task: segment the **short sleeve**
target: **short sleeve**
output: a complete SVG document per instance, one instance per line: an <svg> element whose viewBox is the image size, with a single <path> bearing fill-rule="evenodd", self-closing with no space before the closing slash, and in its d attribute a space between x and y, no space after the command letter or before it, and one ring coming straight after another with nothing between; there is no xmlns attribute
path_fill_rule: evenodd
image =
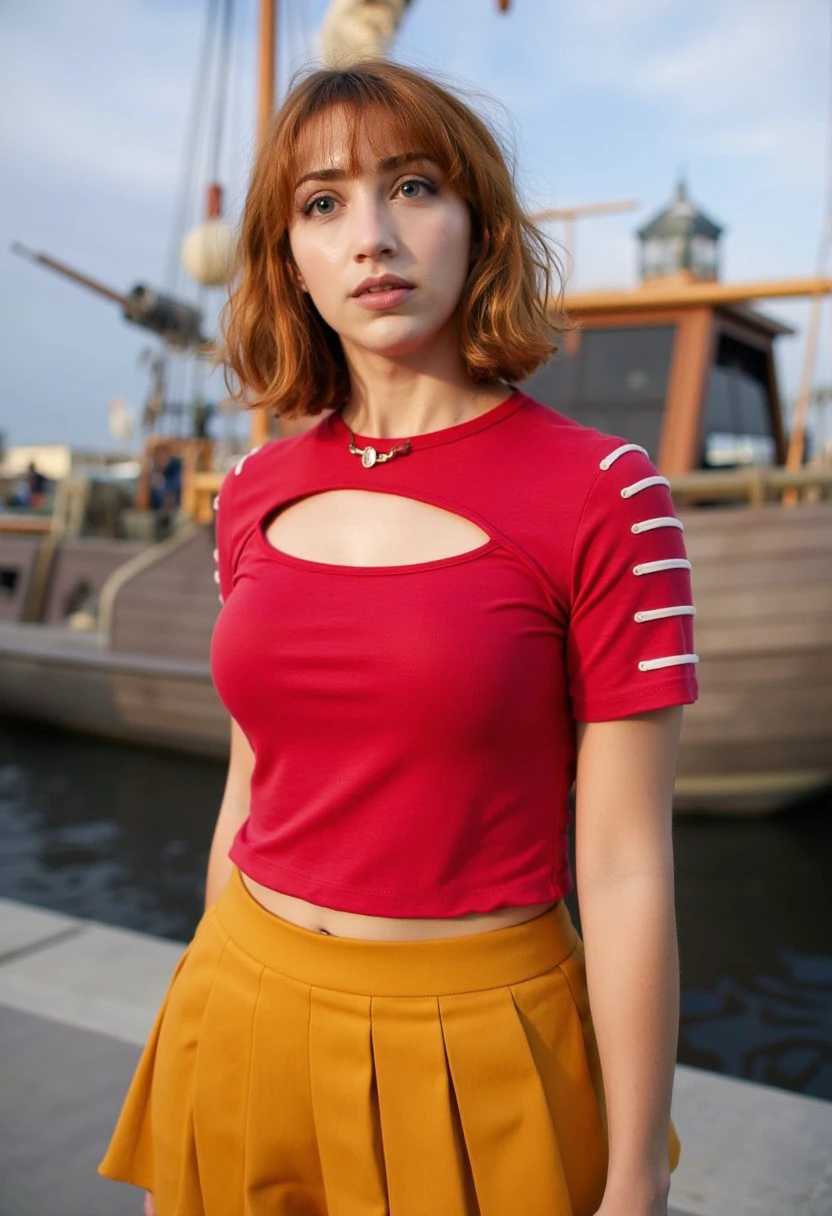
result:
<svg viewBox="0 0 832 1216"><path fill-rule="evenodd" d="M598 470L577 526L572 557L570 618L567 639L567 667L573 714L577 721L605 721L697 700L697 688L693 632L694 605L682 524L674 510L667 480L660 477L643 448L611 439L606 453L599 451Z"/></svg>
<svg viewBox="0 0 832 1216"><path fill-rule="evenodd" d="M234 561L232 492L235 481L235 470L231 469L224 479L219 492L213 501L215 513L215 542L214 557L215 563L214 580L217 585L220 604L224 603L230 594L233 584Z"/></svg>

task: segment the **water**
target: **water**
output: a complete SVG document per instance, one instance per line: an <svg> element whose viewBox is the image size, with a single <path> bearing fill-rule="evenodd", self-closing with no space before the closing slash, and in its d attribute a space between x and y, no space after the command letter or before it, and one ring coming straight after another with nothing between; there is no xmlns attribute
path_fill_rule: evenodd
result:
<svg viewBox="0 0 832 1216"><path fill-rule="evenodd" d="M685 1063L832 1100L832 884L828 878L832 852L832 797L828 796L782 816L766 819L683 818L676 824L677 904L682 975L682 1017L679 1058ZM0 723L0 895L64 912L179 940L188 939L200 915L208 847L226 776L223 764L119 746L38 728Z"/></svg>

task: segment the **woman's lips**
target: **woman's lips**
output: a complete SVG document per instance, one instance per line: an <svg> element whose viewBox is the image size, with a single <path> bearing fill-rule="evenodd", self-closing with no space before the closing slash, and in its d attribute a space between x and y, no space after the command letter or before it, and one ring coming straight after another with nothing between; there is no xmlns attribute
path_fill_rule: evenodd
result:
<svg viewBox="0 0 832 1216"><path fill-rule="evenodd" d="M415 288L407 286L386 288L379 290L365 291L353 297L360 306L373 310L382 310L395 307L400 304L411 295Z"/></svg>

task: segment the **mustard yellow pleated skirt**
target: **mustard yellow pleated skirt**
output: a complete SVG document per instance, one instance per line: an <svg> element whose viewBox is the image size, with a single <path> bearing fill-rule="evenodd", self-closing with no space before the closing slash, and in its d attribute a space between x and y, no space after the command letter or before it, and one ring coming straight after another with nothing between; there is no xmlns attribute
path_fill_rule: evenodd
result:
<svg viewBox="0 0 832 1216"><path fill-rule="evenodd" d="M369 942L315 934L271 915L253 899L236 870L216 905L205 914L175 973L128 1093L100 1173L153 1191L158 1216L509 1216L592 1216L603 1195L607 1158L601 1075L588 1004L581 943L563 904L526 924L476 935L418 942ZM679 1147L671 1126L668 1157L675 1168Z"/></svg>

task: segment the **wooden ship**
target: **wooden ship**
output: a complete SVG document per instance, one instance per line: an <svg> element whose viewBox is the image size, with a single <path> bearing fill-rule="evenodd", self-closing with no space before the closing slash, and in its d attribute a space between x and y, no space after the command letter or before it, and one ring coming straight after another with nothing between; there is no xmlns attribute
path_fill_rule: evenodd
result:
<svg viewBox="0 0 832 1216"><path fill-rule="evenodd" d="M719 281L721 228L692 204L681 182L670 205L640 230L640 285L634 290L585 293L567 298L567 311L578 323L560 355L528 381L528 392L575 419L643 445L668 479L684 525L693 575L700 701L686 711L676 787L675 808L758 813L785 806L832 784L832 467L805 467L801 420L792 437L790 460L775 366L774 342L789 329L749 306L756 300L811 295L818 304L831 283L819 279L733 284Z"/></svg>
<svg viewBox="0 0 832 1216"><path fill-rule="evenodd" d="M720 227L693 206L681 184L671 205L641 230L641 281L637 289L567 295L566 310L576 320L559 355L521 387L552 407L585 423L642 444L669 479L682 516L693 566L701 699L686 715L676 787L676 809L758 814L786 807L832 782L832 468L805 466L802 448L790 462L772 347L787 329L750 306L753 301L802 295L819 299L832 288L827 280L726 284L719 280ZM84 535L91 505L78 490L74 513L65 494L51 521L0 520L0 714L37 720L106 737L222 758L228 751L228 719L211 683L207 652L218 606L213 574L213 501L224 472L211 467L211 443L184 446L188 464L182 524L165 540L155 544ZM274 5L261 0L261 132L274 106ZM80 577L98 601L94 617L65 611ZM251 416L251 446L276 437L264 413Z"/></svg>

